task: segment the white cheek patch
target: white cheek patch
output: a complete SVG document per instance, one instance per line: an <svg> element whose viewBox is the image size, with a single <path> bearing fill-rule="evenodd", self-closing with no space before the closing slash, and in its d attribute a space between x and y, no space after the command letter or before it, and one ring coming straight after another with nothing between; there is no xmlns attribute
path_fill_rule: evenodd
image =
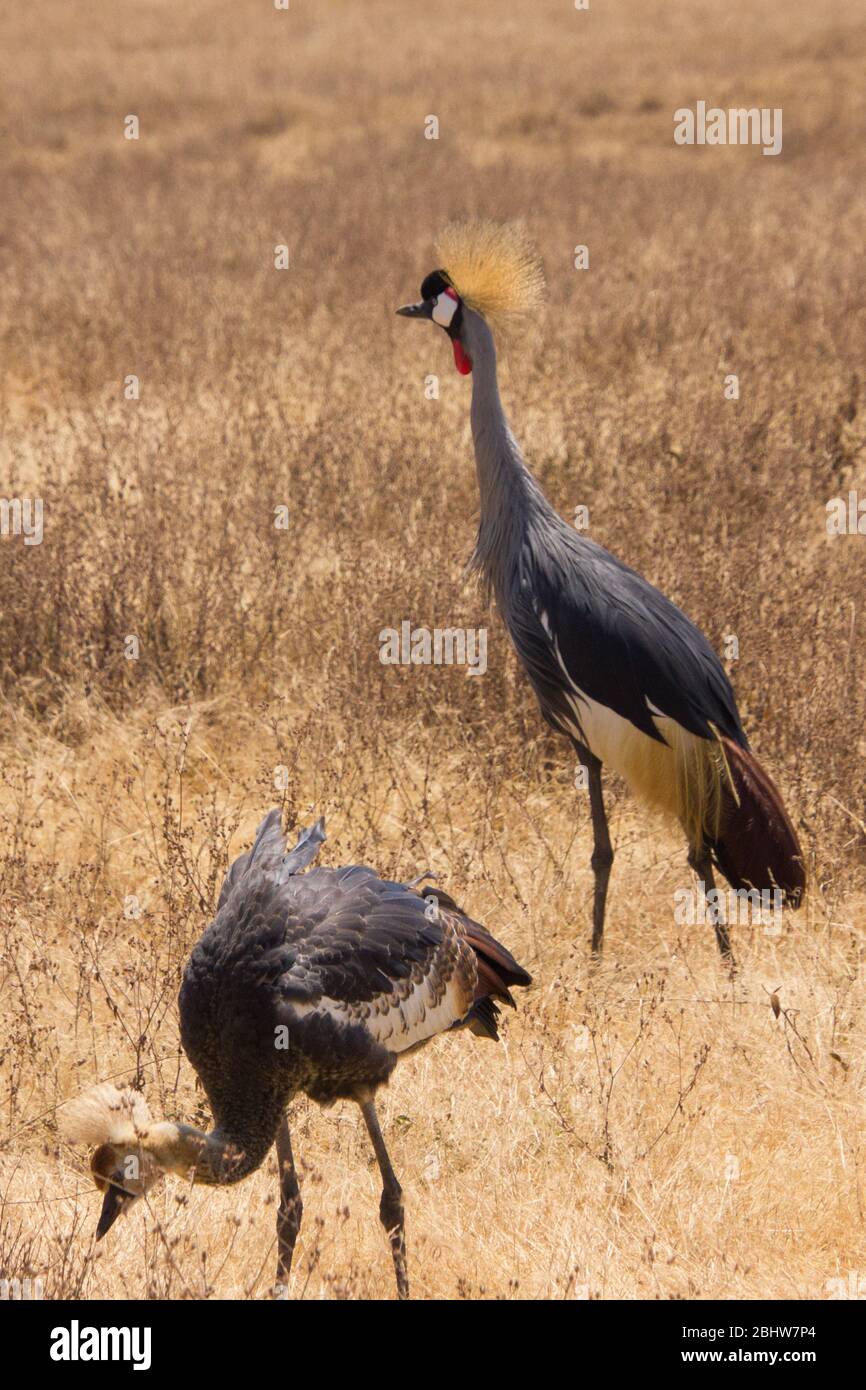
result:
<svg viewBox="0 0 866 1390"><path fill-rule="evenodd" d="M448 289L442 292L437 298L432 313L432 318L435 323L445 328L449 327L459 306L459 302L453 290Z"/></svg>

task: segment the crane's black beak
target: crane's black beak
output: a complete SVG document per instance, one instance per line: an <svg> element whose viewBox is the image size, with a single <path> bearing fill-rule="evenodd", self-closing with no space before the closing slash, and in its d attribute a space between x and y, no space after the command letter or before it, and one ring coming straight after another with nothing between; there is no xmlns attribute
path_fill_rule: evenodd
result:
<svg viewBox="0 0 866 1390"><path fill-rule="evenodd" d="M432 299L428 299L411 304L404 305L396 310L397 314L402 316L432 319L433 312L436 300Z"/></svg>
<svg viewBox="0 0 866 1390"><path fill-rule="evenodd" d="M96 1236L97 1241L101 1240L127 1206L135 1200L134 1194L129 1193L122 1188L117 1180L123 1176L119 1172L106 1188L100 1217L97 1225Z"/></svg>

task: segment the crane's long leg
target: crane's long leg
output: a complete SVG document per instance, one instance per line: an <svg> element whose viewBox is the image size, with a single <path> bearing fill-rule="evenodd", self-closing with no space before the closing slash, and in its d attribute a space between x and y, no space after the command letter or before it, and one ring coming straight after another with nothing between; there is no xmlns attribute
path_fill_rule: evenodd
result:
<svg viewBox="0 0 866 1390"><path fill-rule="evenodd" d="M409 1295L407 1271L402 1190L394 1172L381 1131L373 1097L369 1096L366 1100L358 1100L377 1159L383 1182L383 1187L380 1204L380 1219L387 1233L391 1247L395 1270L399 1299L406 1299Z"/></svg>
<svg viewBox="0 0 866 1390"><path fill-rule="evenodd" d="M582 765L587 767L594 842L591 864L594 876L593 926L591 947L593 955L600 956L602 952L606 899L610 875L614 856L604 804L602 781L602 763L583 744L575 744Z"/></svg>
<svg viewBox="0 0 866 1390"><path fill-rule="evenodd" d="M280 1185L280 1203L277 1216L277 1231L278 1251L276 1285L277 1297L287 1297L287 1288L295 1245L301 1222L303 1207L293 1156L287 1119L284 1115L277 1135L276 1144Z"/></svg>
<svg viewBox="0 0 866 1390"><path fill-rule="evenodd" d="M707 902L708 913L713 925L719 950L723 961L729 966L732 976L736 971L736 962L732 950L727 925L723 920L718 905ZM715 881L709 852L705 847L697 850L690 849L688 858L690 866L703 884L706 901L708 893L715 890Z"/></svg>

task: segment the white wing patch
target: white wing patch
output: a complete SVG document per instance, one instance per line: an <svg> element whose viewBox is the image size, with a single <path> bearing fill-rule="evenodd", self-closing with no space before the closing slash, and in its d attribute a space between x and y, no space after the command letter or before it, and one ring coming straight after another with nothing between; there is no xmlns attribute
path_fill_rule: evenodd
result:
<svg viewBox="0 0 866 1390"><path fill-rule="evenodd" d="M314 1002L303 1004L292 1002L293 1012L300 1017L316 1014L327 1014L346 1026L361 1024L374 1040L393 1053L402 1053L448 1029L465 1017L472 1005L477 970L472 949L460 940L453 927L443 919L446 930L445 938L422 975L418 969L406 981L395 981L392 989L364 1002L353 1003L324 996Z"/></svg>
<svg viewBox="0 0 866 1390"><path fill-rule="evenodd" d="M550 641L552 650L564 679L564 694L572 716L568 722L571 735L587 747L601 762L621 775L640 798L661 810L675 816L679 814L679 795L673 745L692 736L654 706L644 697L665 743L654 740L617 712L593 699L577 685L564 663L557 639L551 630L547 613L536 608L536 615Z"/></svg>

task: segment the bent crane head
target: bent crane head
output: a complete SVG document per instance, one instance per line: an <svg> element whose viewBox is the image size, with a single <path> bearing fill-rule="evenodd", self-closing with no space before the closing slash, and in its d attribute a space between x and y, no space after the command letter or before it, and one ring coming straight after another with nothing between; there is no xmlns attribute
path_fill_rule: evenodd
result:
<svg viewBox="0 0 866 1390"><path fill-rule="evenodd" d="M398 308L398 314L408 317L429 319L444 329L452 342L456 368L463 374L470 373L473 365L473 346L486 331L478 320L492 323L526 313L536 307L543 295L544 278L540 263L525 232L517 225L475 220L448 225L439 237L436 248L441 267L427 276L421 286L421 301Z"/></svg>
<svg viewBox="0 0 866 1390"><path fill-rule="evenodd" d="M91 1173L104 1198L96 1235L101 1240L117 1218L158 1182L162 1175L163 1167L155 1156L145 1148L165 1126L155 1125L143 1096L132 1090L121 1090L109 1083L102 1083L66 1104L59 1115L62 1130L72 1142L95 1146L90 1161Z"/></svg>
<svg viewBox="0 0 866 1390"><path fill-rule="evenodd" d="M209 1134L184 1123L153 1119L142 1095L132 1090L121 1091L110 1083L102 1083L65 1104L58 1115L61 1127L69 1141L94 1147L90 1164L95 1183L104 1198L97 1229L97 1240L102 1238L120 1214L126 1212L168 1172L199 1184L234 1183L259 1164L248 1162L246 1152L232 1140L216 1131Z"/></svg>
<svg viewBox="0 0 866 1390"><path fill-rule="evenodd" d="M130 1207L162 1178L162 1170L156 1160L142 1149L105 1143L99 1146L91 1156L90 1165L96 1186L104 1195L102 1207L96 1230L96 1239L100 1241L120 1215L128 1211Z"/></svg>

